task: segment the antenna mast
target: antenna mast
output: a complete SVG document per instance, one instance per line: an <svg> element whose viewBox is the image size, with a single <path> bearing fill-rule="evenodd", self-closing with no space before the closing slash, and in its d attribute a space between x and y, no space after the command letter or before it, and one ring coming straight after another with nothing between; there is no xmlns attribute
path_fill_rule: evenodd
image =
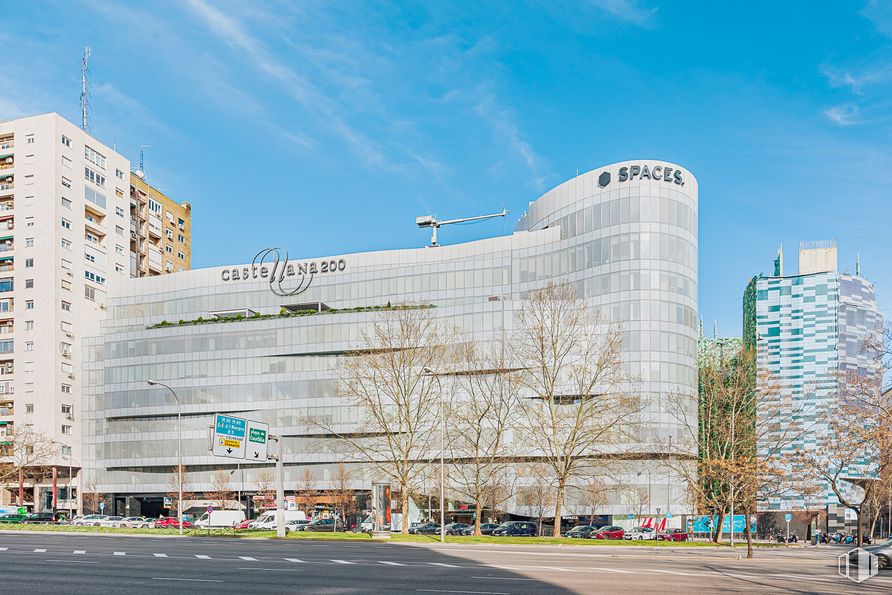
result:
<svg viewBox="0 0 892 595"><path fill-rule="evenodd" d="M91 47L85 47L83 56L82 57L82 82L81 99L82 121L82 128L86 133L88 130L87 114L88 106L87 83L86 73L87 74L88 61L91 51Z"/></svg>
<svg viewBox="0 0 892 595"><path fill-rule="evenodd" d="M501 212L497 213L471 217L453 219L449 220L438 220L435 216L429 215L416 217L416 225L420 228L432 227L432 238L430 247L438 247L437 234L438 227L445 225L462 223L485 220L496 217L503 217L507 215L508 211L504 209Z"/></svg>

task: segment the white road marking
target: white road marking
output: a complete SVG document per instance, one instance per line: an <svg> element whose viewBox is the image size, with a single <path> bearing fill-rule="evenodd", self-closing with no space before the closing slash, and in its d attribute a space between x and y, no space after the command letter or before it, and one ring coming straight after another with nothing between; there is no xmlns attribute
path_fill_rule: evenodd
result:
<svg viewBox="0 0 892 595"><path fill-rule="evenodd" d="M303 560L294 558L283 558L287 561L297 563L307 563Z"/></svg>
<svg viewBox="0 0 892 595"><path fill-rule="evenodd" d="M609 568L592 568L592 570L608 572L621 573L629 574L634 572L624 570Z"/></svg>
<svg viewBox="0 0 892 595"><path fill-rule="evenodd" d="M222 583L222 580L208 579L177 578L171 577L151 577L155 580L168 581L176 581L199 582L203 582Z"/></svg>
<svg viewBox="0 0 892 595"><path fill-rule="evenodd" d="M123 552L121 552L117 551L113 553L113 555L118 556L123 556L127 553Z"/></svg>
<svg viewBox="0 0 892 595"><path fill-rule="evenodd" d="M210 559L210 556L206 555L195 555L196 558L201 559Z"/></svg>
<svg viewBox="0 0 892 595"><path fill-rule="evenodd" d="M379 563L387 565L396 566L405 566L405 564L395 562L387 561L379 561Z"/></svg>
<svg viewBox="0 0 892 595"><path fill-rule="evenodd" d="M251 557L247 556L239 556L240 559L247 561L257 561L256 558Z"/></svg>
<svg viewBox="0 0 892 595"><path fill-rule="evenodd" d="M453 590L422 589L417 589L418 592L445 593L471 594L474 595L510 595L509 593L503 592L489 592L475 591Z"/></svg>
<svg viewBox="0 0 892 595"><path fill-rule="evenodd" d="M667 570L655 569L643 569L644 571L651 572L670 574L674 575L687 576L701 576L698 574Z"/></svg>
<svg viewBox="0 0 892 595"><path fill-rule="evenodd" d="M426 564L433 565L443 567L456 568L460 566L450 564L434 562L429 562Z"/></svg>
<svg viewBox="0 0 892 595"><path fill-rule="evenodd" d="M39 549L34 549L33 551L36 553L45 553L47 550L45 548L41 548Z"/></svg>
<svg viewBox="0 0 892 595"><path fill-rule="evenodd" d="M483 576L473 576L470 578L477 579L502 580L528 581L534 581L539 579L528 578L510 577Z"/></svg>
<svg viewBox="0 0 892 595"><path fill-rule="evenodd" d="M266 571L289 572L303 572L303 569L275 568L268 568L246 567L242 567L237 570L254 571Z"/></svg>
<svg viewBox="0 0 892 595"><path fill-rule="evenodd" d="M90 564L96 564L100 563L96 561L76 560L71 559L65 560L62 559L58 560L46 560L47 562L60 563L69 563Z"/></svg>
<svg viewBox="0 0 892 595"><path fill-rule="evenodd" d="M6 551L9 549L6 547L0 547L0 551Z"/></svg>
<svg viewBox="0 0 892 595"><path fill-rule="evenodd" d="M84 550L77 550L73 551L73 554L84 554L87 552Z"/></svg>
<svg viewBox="0 0 892 595"><path fill-rule="evenodd" d="M168 557L167 554L161 553L154 553L153 555L156 557L164 558Z"/></svg>
<svg viewBox="0 0 892 595"><path fill-rule="evenodd" d="M354 564L354 562L350 562L345 560L337 559L333 559L330 561L340 564L350 565Z"/></svg>

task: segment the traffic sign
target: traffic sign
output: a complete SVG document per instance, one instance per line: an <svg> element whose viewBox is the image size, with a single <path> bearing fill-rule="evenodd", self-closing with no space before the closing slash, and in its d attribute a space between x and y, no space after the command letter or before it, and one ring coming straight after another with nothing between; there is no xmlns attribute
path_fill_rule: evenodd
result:
<svg viewBox="0 0 892 595"><path fill-rule="evenodd" d="M263 423L249 420L247 427L247 448L245 454L247 460L267 462L268 457L268 447L269 425Z"/></svg>
<svg viewBox="0 0 892 595"><path fill-rule="evenodd" d="M163 499L163 507L166 508L172 508L173 504L173 499L174 498L165 496Z"/></svg>
<svg viewBox="0 0 892 595"><path fill-rule="evenodd" d="M106 505L104 501L102 501L99 503L99 507L101 511L105 509Z"/></svg>
<svg viewBox="0 0 892 595"><path fill-rule="evenodd" d="M786 522L790 522L792 519L792 515L791 513L787 513L784 515L784 519Z"/></svg>
<svg viewBox="0 0 892 595"><path fill-rule="evenodd" d="M207 507L207 511L208 513L212 513L213 511L213 505L208 505Z"/></svg>
<svg viewBox="0 0 892 595"><path fill-rule="evenodd" d="M672 513L667 511L666 515L665 515L667 519L672 518Z"/></svg>
<svg viewBox="0 0 892 595"><path fill-rule="evenodd" d="M28 514L27 513L27 509L24 507L18 507L17 512L17 514L22 515Z"/></svg>
<svg viewBox="0 0 892 595"><path fill-rule="evenodd" d="M213 448L212 453L217 456L233 458L245 458L246 447L247 421L244 419L222 414L217 414L215 418Z"/></svg>
<svg viewBox="0 0 892 595"><path fill-rule="evenodd" d="M627 515L627 519L631 520L635 518L635 515L630 513L630 514Z"/></svg>

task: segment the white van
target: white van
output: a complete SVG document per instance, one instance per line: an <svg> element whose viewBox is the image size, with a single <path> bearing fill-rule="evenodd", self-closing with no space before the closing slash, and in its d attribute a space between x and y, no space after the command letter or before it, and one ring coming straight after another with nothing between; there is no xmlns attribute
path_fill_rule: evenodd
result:
<svg viewBox="0 0 892 595"><path fill-rule="evenodd" d="M273 510L264 513L254 521L249 524L249 529L258 529L275 530L277 527L277 511ZM303 511L291 510L284 510L284 523L293 520L306 520L306 515Z"/></svg>
<svg viewBox="0 0 892 595"><path fill-rule="evenodd" d="M245 520L245 516L243 511L222 510L215 510L209 513L205 512L199 519L194 522L194 526L202 528L223 527L231 527Z"/></svg>

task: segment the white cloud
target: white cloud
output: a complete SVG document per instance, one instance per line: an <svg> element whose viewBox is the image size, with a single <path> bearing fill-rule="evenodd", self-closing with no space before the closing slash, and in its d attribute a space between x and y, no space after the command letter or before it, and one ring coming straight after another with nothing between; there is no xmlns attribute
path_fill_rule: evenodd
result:
<svg viewBox="0 0 892 595"><path fill-rule="evenodd" d="M534 188L540 192L544 190L545 177L542 173L541 159L533 149L514 120L512 112L501 106L493 93L486 93L482 100L477 103L474 110L491 128L501 142L505 144L513 153L521 159L532 176L531 181Z"/></svg>
<svg viewBox="0 0 892 595"><path fill-rule="evenodd" d="M656 18L659 8L642 6L638 0L589 0L591 4L606 12L618 20L646 28L650 28L656 26Z"/></svg>
<svg viewBox="0 0 892 595"><path fill-rule="evenodd" d="M824 110L823 114L830 120L835 123L842 126L849 126L859 123L859 109L857 105L851 104L840 104L842 105L832 106Z"/></svg>

